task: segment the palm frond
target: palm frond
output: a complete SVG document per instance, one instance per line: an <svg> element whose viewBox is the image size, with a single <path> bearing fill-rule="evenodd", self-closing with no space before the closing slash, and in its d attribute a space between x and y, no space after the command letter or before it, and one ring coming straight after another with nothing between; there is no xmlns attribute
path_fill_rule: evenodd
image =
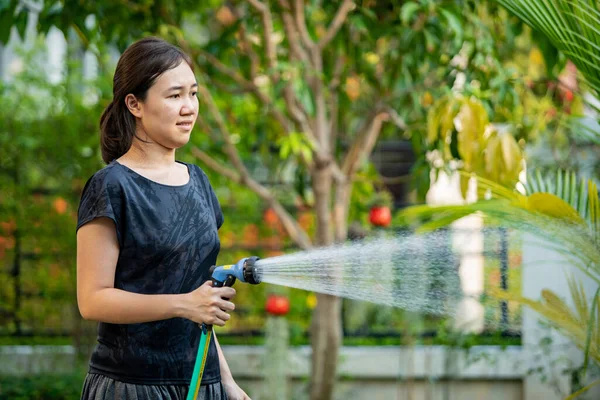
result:
<svg viewBox="0 0 600 400"><path fill-rule="evenodd" d="M596 244L600 246L600 204L598 198L598 190L596 185L593 181L580 178L573 172L561 170L557 170L554 175L546 176L542 176L539 170L528 173L527 180L524 184L526 194L530 196L536 193L549 193L555 195L563 200L573 208L586 222L594 239Z"/></svg>
<svg viewBox="0 0 600 400"><path fill-rule="evenodd" d="M579 145L584 144L600 145L600 124L591 117L578 117L572 116L566 119L565 125L574 141Z"/></svg>
<svg viewBox="0 0 600 400"><path fill-rule="evenodd" d="M598 379L589 384L576 392L565 398L565 400L573 400L580 396L589 390L593 387L599 384L600 384L600 379Z"/></svg>
<svg viewBox="0 0 600 400"><path fill-rule="evenodd" d="M557 49L564 53L575 64L592 91L600 98L600 27L598 23L600 19L600 10L597 3L581 0L498 0L498 2L534 29L545 35Z"/></svg>
<svg viewBox="0 0 600 400"><path fill-rule="evenodd" d="M476 177L480 194L492 194L493 198L470 204L435 207L427 206L415 206L404 209L397 218L397 222L407 225L419 225L418 231L429 231L450 225L455 221L470 214L481 213L487 224L505 227L532 234L540 239L543 246L562 255L575 267L579 269L595 281L600 283L600 206L596 185L592 182L584 182L571 172L558 171L556 176L544 177L536 172L531 173L526 185L527 196L480 177Z"/></svg>
<svg viewBox="0 0 600 400"><path fill-rule="evenodd" d="M598 320L589 317L597 311L594 306L598 300L598 292L596 292L591 311L586 299L585 304L581 299L586 298L586 293L581 285L573 280L569 287L571 297L579 303L572 309L558 296L550 290L543 290L541 300L533 300L518 294L497 289L492 289L489 295L500 300L511 301L526 305L541 315L554 327L560 332L569 336L575 345L585 352L595 363L600 363L600 325Z"/></svg>
<svg viewBox="0 0 600 400"><path fill-rule="evenodd" d="M560 298L550 290L542 290L542 300L536 301L510 292L493 289L490 294L500 300L519 302L528 306L546 319L558 331L569 336L576 346L583 350L585 358L582 372L584 377L590 359L600 364L600 314L598 303L600 296L600 288L597 289L592 299L591 308L588 302L584 287L581 281L577 281L571 276L568 281L571 298L574 305L573 310ZM574 399L588 390L598 382L592 383L567 398Z"/></svg>
<svg viewBox="0 0 600 400"><path fill-rule="evenodd" d="M596 311L598 308L598 304L600 293L600 286L596 291L592 302L592 306L588 322L588 330L586 340L584 353L585 359L583 367L583 373L585 374L588 366L589 360L589 355L590 347L592 344L592 340L600 340L600 335L597 334L600 329L600 320L596 319ZM594 339L594 333L596 333L596 337Z"/></svg>

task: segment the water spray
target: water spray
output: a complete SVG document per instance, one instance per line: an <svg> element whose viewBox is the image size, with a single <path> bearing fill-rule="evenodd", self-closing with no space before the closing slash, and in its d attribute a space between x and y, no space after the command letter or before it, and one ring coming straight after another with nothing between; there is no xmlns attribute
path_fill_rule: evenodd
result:
<svg viewBox="0 0 600 400"><path fill-rule="evenodd" d="M210 273L214 287L231 286L237 281L253 284L264 283L314 292L382 306L399 308L407 311L452 319L456 327L474 323L494 324L494 315L474 314L470 310L475 302L478 308L483 308L478 299L480 294L466 284L473 281L479 285L484 272L483 253L471 249L471 243L481 241L486 231L479 231L471 233L464 232L459 235L452 235L446 231L438 231L425 234L399 233L390 238L376 238L359 242L347 243L260 259L256 257L243 258L235 264L211 267ZM212 327L202 324L202 337L193 377L189 400L194 400L199 388Z"/></svg>
<svg viewBox="0 0 600 400"><path fill-rule="evenodd" d="M236 264L219 266L212 266L209 271L212 281L213 287L222 287L226 286L231 287L238 280L242 282L256 285L262 281L257 271L256 263L260 257L253 256L239 260ZM187 400L196 400L198 396L211 338L212 336L212 325L208 325L204 323L201 326L202 332L199 346L189 391L188 392Z"/></svg>

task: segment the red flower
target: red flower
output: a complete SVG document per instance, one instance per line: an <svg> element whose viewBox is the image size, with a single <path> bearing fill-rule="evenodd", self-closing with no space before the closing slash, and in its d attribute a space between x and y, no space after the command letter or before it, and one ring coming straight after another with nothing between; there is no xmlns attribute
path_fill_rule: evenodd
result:
<svg viewBox="0 0 600 400"><path fill-rule="evenodd" d="M372 225L382 227L386 227L390 225L391 221L391 212L388 206L376 206L370 209L369 216L369 220Z"/></svg>
<svg viewBox="0 0 600 400"><path fill-rule="evenodd" d="M268 296L265 307L265 309L268 313L272 315L279 316L285 315L289 312L290 306L289 300L287 297L280 295L272 295L274 294Z"/></svg>

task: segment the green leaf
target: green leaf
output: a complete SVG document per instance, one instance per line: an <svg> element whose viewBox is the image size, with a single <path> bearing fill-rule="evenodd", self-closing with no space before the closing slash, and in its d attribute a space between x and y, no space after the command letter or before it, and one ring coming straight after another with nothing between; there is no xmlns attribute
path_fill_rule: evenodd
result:
<svg viewBox="0 0 600 400"><path fill-rule="evenodd" d="M600 12L594 2L587 0L497 0L501 4L535 30L546 37L549 42L570 59L577 66L580 73L589 86L595 93L596 97L600 97L600 67L598 62L600 46L600 29L597 22L600 18ZM552 65L552 60L547 60L548 64Z"/></svg>
<svg viewBox="0 0 600 400"><path fill-rule="evenodd" d="M559 60L559 53L557 49L547 37L536 30L532 30L532 38L535 42L543 55L546 72L550 77L554 77L556 74L553 72Z"/></svg>
<svg viewBox="0 0 600 400"><path fill-rule="evenodd" d="M314 115L315 110L313 100L309 89L305 82L300 79L295 79L292 86L296 95L299 100L301 104L309 115Z"/></svg>
<svg viewBox="0 0 600 400"><path fill-rule="evenodd" d="M15 19L15 14L16 8L19 3L19 0L2 0L2 5L0 8L0 43L5 44L8 42L10 35L11 29L14 23Z"/></svg>
<svg viewBox="0 0 600 400"><path fill-rule="evenodd" d="M572 400L578 397L593 387L599 384L600 384L600 379L599 379L595 381L594 381L576 392L564 399L567 400Z"/></svg>
<svg viewBox="0 0 600 400"><path fill-rule="evenodd" d="M582 374L585 376L589 363L589 355L592 336L592 332L596 325L596 323L600 324L600 321L596 321L595 317L596 315L596 310L598 307L598 302L600 298L600 286L596 291L596 292L593 298L592 306L588 322L588 327L585 346L584 355L585 358L582 370Z"/></svg>
<svg viewBox="0 0 600 400"><path fill-rule="evenodd" d="M562 220L566 222L578 224L585 224L585 222L578 212L569 204L556 195L549 193L534 193L527 197L527 205L530 210L541 213L548 216Z"/></svg>
<svg viewBox="0 0 600 400"><path fill-rule="evenodd" d="M25 40L27 25L28 13L24 10L19 13L15 19L15 21L14 25L16 28L21 40Z"/></svg>
<svg viewBox="0 0 600 400"><path fill-rule="evenodd" d="M291 152L291 146L289 141L284 141L281 143L280 152L280 158L283 159L287 159L289 155Z"/></svg>
<svg viewBox="0 0 600 400"><path fill-rule="evenodd" d="M13 18L10 11L4 10L6 11L0 12L0 43L5 45L8 41L10 35L11 27L11 23Z"/></svg>
<svg viewBox="0 0 600 400"><path fill-rule="evenodd" d="M370 19L374 21L378 20L377 19L377 16L375 12L372 10L368 8L364 7L360 7L360 12Z"/></svg>
<svg viewBox="0 0 600 400"><path fill-rule="evenodd" d="M0 0L0 12L2 12L5 10L9 9L9 8L11 4L11 0Z"/></svg>
<svg viewBox="0 0 600 400"><path fill-rule="evenodd" d="M444 17L447 21L450 27L454 31L455 37L455 43L459 45L462 41L463 35L463 31L462 24L458 17L453 13L443 8L440 8L440 12Z"/></svg>
<svg viewBox="0 0 600 400"><path fill-rule="evenodd" d="M403 5L401 11L401 20L404 25L407 25L417 11L420 7L420 5L414 2L408 2L404 4Z"/></svg>

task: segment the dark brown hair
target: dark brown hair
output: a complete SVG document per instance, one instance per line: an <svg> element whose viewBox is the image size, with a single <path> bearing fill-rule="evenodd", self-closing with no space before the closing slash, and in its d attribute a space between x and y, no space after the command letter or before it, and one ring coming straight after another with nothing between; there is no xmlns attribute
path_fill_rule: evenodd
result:
<svg viewBox="0 0 600 400"><path fill-rule="evenodd" d="M192 59L179 48L161 39L154 37L149 37L140 40L129 46L121 56L117 64L113 80L113 100L105 109L100 119L102 158L107 164L125 154L131 146L136 133L136 120L127 107L125 101L127 95L132 94L140 101L144 101L148 90L160 75L169 70L178 66L184 60L193 70Z"/></svg>

